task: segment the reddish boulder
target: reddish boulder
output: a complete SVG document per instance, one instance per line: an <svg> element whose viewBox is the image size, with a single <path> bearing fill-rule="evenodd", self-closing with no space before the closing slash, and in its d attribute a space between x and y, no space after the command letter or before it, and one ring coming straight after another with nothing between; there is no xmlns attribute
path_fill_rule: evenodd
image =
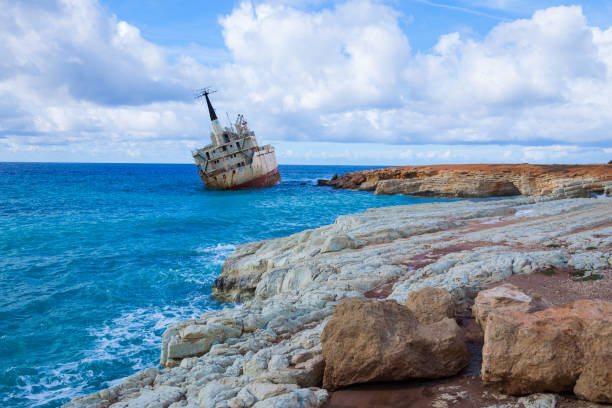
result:
<svg viewBox="0 0 612 408"><path fill-rule="evenodd" d="M446 318L454 318L455 314L455 305L450 293L444 289L431 287L426 287L409 293L405 305L412 311L419 322L425 324L434 323Z"/></svg>
<svg viewBox="0 0 612 408"><path fill-rule="evenodd" d="M574 391L579 397L596 402L612 402L612 303L599 300L580 300L563 306L551 308L531 314L519 311L509 310L491 313L487 320L483 351L482 378L484 383L504 393L511 394L527 394L546 391L559 392Z"/></svg>
<svg viewBox="0 0 612 408"><path fill-rule="evenodd" d="M353 298L340 302L322 333L321 340L325 366L323 381L323 387L331 390L357 383L402 380L413 378L437 378L455 375L468 364L468 353L462 333L454 320L446 318L430 325L420 324L412 311L392 300L381 300L362 298Z"/></svg>

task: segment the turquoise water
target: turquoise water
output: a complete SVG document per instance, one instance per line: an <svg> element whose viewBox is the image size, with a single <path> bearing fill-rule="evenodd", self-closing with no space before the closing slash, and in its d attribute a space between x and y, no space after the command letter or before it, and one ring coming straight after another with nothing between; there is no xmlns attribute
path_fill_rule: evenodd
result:
<svg viewBox="0 0 612 408"><path fill-rule="evenodd" d="M54 164L32 163L0 163L0 405L14 407L57 407L72 397L106 387L139 370L157 364L162 332L168 324L223 307L211 297L211 285L220 271L223 260L238 245L246 242L282 236L333 222L338 215L358 212L374 207L435 201L431 199L400 196L375 196L371 193L346 191L314 186L315 180L360 168L339 166L280 166L282 184L265 190L229 192L209 191L203 186L193 165Z"/></svg>

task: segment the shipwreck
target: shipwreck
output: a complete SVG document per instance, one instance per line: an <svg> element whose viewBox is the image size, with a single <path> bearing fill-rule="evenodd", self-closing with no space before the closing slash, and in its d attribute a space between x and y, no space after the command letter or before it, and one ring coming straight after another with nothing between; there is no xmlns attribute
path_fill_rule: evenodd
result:
<svg viewBox="0 0 612 408"><path fill-rule="evenodd" d="M254 132L247 127L247 122L243 115L239 114L234 124L228 127L222 128L209 97L214 91L207 88L198 91L197 98L205 98L212 124L212 130L210 135L212 143L191 153L198 168L198 172L205 185L209 188L226 190L269 187L281 181L273 145L259 146Z"/></svg>

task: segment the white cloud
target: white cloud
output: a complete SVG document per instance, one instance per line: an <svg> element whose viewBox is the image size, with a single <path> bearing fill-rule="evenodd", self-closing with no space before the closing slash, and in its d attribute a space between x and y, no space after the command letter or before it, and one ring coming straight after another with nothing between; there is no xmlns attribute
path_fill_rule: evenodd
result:
<svg viewBox="0 0 612 408"><path fill-rule="evenodd" d="M408 80L421 98L433 99L453 107L462 106L510 109L516 106L526 105L530 106L571 101L570 87L580 80L604 81L606 74L606 65L599 61L596 45L579 7L558 7L536 12L532 19L498 24L482 42L460 39L458 34L454 33L443 36L434 48L434 53L418 56L417 63L410 67L407 73ZM424 76L430 80L423 81Z"/></svg>
<svg viewBox="0 0 612 408"><path fill-rule="evenodd" d="M409 58L409 45L397 22L398 14L389 7L367 1L353 1L321 12L304 12L288 6L261 4L254 8L250 3L243 3L230 15L220 20L226 44L233 57L233 63L226 68L246 91L252 101L267 104L267 109L278 113L285 112L318 111L326 109L334 111L359 107L383 106L400 101L396 89L405 63Z"/></svg>
<svg viewBox="0 0 612 408"><path fill-rule="evenodd" d="M0 151L4 160L29 158L18 152L34 153L38 151L49 154L49 160L57 160L56 152L60 150L73 152L73 161L87 152L86 160L97 160L94 152L107 158L137 155L135 151L159 149L162 144L175 139L175 144L182 144L181 139L201 137L199 130L200 112L191 102L192 92L206 68L187 57L179 57L174 65L169 63L164 49L143 39L138 29L109 15L93 0L76 1L63 0L42 5L34 3L0 1L3 12L0 16ZM147 146L150 140L157 146Z"/></svg>
<svg viewBox="0 0 612 408"><path fill-rule="evenodd" d="M249 102L259 104L259 109L247 106L260 129L276 138L340 141L376 141L392 143L438 143L603 144L610 144L608 128L612 128L612 117L606 113L612 108L612 59L612 29L604 30L588 26L580 7L554 7L536 12L531 18L498 24L483 40L464 38L458 33L444 34L430 53L411 56L408 40L397 26L398 15L386 5L361 1L319 12L303 12L284 6L259 5L254 9L247 3L222 20L227 43L235 61L226 68L243 81L240 88L248 90ZM366 51L346 54L353 42L364 46ZM368 33L381 31L382 41L364 41L375 37ZM274 114L267 116L263 106Z"/></svg>
<svg viewBox="0 0 612 408"><path fill-rule="evenodd" d="M582 154L566 146L610 148L612 141L612 28L589 27L580 7L555 7L537 11L531 18L499 23L481 41L456 32L443 35L429 53L412 54L409 42L399 23L402 16L391 6L377 1L353 0L317 10L317 1L244 2L220 20L227 50L208 50L205 44L166 49L144 39L137 28L107 13L93 0L59 0L54 3L0 1L0 153L2 160L20 152L49 154L49 160L57 159L54 152L88 153L108 157L134 156L147 160L189 160L189 148L208 142L208 122L204 110L190 99L194 89L209 84L220 89L213 99L218 111L244 112L261 140L397 143L412 147L397 147L397 160L428 156L442 161L462 158L448 147L418 151L412 146L422 144L473 144L518 144L526 148L500 151L503 158L539 161ZM327 153L331 159L366 159L349 150ZM299 157L296 148L284 152L287 158ZM510 7L512 2L502 1L496 7Z"/></svg>
<svg viewBox="0 0 612 408"><path fill-rule="evenodd" d="M0 78L20 78L37 91L37 95L46 101L60 97L106 105L130 104L139 105L150 102L183 99L188 95L188 81L180 67L167 64L163 49L143 39L137 28L106 14L94 0L62 0L55 3L50 3L45 7L26 2L0 2L3 12L0 18L0 51L4 61L0 69Z"/></svg>

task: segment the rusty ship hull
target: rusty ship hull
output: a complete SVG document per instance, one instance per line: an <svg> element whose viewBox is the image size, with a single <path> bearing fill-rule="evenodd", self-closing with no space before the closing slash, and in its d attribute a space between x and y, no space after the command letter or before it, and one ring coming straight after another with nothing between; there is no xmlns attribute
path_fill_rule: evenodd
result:
<svg viewBox="0 0 612 408"><path fill-rule="evenodd" d="M247 123L242 115L238 115L234 124L222 129L208 96L211 91L203 90L201 96L205 96L213 128L210 136L212 143L192 153L199 175L206 186L211 189L230 190L270 187L280 182L280 175L276 161L274 147L270 145L259 146L254 132L247 127Z"/></svg>
<svg viewBox="0 0 612 408"><path fill-rule="evenodd" d="M270 187L280 182L280 173L277 166L273 148L270 151L271 145L263 146L263 151L257 152L253 158L253 163L248 166L242 166L225 171L224 169L213 174L207 174L200 170L199 174L202 180L207 187L212 189L233 190Z"/></svg>

